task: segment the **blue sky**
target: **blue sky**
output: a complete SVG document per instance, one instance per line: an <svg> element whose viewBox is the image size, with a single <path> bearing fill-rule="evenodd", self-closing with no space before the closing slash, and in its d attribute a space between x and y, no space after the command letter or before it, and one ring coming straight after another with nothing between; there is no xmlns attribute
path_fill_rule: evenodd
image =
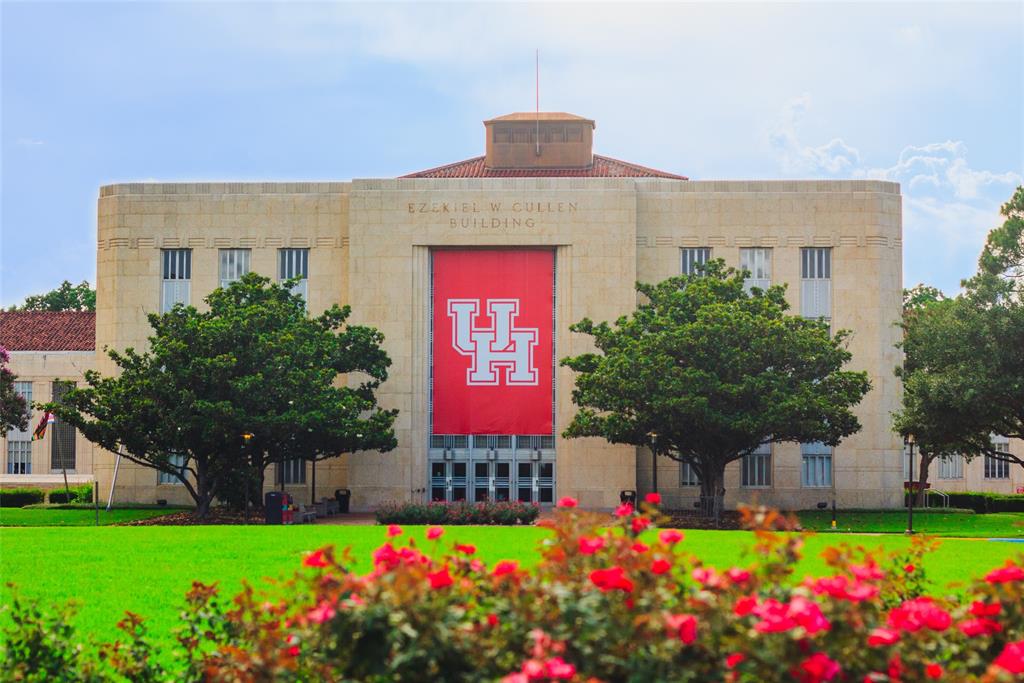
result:
<svg viewBox="0 0 1024 683"><path fill-rule="evenodd" d="M97 187L119 181L343 179L394 176L483 153L482 119L534 107L534 47L541 50L541 109L567 111L597 119L596 151L699 179L886 178L903 183L906 285L926 281L952 292L972 272L986 232L999 223L998 208L1024 176L1024 3L798 4L360 4L1 2L2 59L0 307L69 281L94 280Z"/></svg>

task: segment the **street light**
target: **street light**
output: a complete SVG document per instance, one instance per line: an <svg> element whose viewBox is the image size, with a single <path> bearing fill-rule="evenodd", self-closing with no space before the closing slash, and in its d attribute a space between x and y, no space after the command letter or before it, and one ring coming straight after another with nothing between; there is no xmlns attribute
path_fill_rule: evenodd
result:
<svg viewBox="0 0 1024 683"><path fill-rule="evenodd" d="M242 434L246 464L244 472L245 480L245 524L249 524L250 506L251 502L250 493L250 479L251 455L249 449L250 442L254 435L250 432L246 432Z"/></svg>
<svg viewBox="0 0 1024 683"><path fill-rule="evenodd" d="M905 534L910 535L914 534L913 525L913 511L915 495L914 476L914 447L915 443L913 435L907 435L905 438L905 447L908 448L909 468L909 493L908 516L907 528Z"/></svg>

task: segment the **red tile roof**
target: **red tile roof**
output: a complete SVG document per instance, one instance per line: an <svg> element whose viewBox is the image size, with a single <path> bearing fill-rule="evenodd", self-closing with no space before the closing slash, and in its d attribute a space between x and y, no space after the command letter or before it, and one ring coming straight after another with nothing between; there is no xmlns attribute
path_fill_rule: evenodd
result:
<svg viewBox="0 0 1024 683"><path fill-rule="evenodd" d="M595 124L594 120L579 116L574 114L563 112L518 112L496 117L485 121L485 124L496 122L521 122L525 121L529 122L538 121L576 121L590 123L593 128Z"/></svg>
<svg viewBox="0 0 1024 683"><path fill-rule="evenodd" d="M663 178L679 180L689 180L684 176L673 174L607 157L593 154L593 165L584 168L544 169L505 169L487 168L484 164L485 157L481 156L450 164L402 176L402 178L497 178L520 177L620 177L643 178Z"/></svg>
<svg viewBox="0 0 1024 683"><path fill-rule="evenodd" d="M95 351L95 312L70 312L20 311L18 312L0 312L0 344L10 351Z"/></svg>

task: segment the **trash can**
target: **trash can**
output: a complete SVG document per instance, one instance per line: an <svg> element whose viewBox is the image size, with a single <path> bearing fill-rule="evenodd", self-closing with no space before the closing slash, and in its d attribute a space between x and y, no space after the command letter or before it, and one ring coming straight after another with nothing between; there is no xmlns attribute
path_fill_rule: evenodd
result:
<svg viewBox="0 0 1024 683"><path fill-rule="evenodd" d="M637 495L635 490L621 490L620 493L620 503L629 503L635 506L636 504Z"/></svg>
<svg viewBox="0 0 1024 683"><path fill-rule="evenodd" d="M265 494L265 501L264 505L265 513L265 524L272 525L279 525L283 524L283 511L287 501L287 494L280 491L270 491Z"/></svg>
<svg viewBox="0 0 1024 683"><path fill-rule="evenodd" d="M350 507L351 491L348 489L337 489L335 492L335 497L339 506L339 513L346 514L350 512Z"/></svg>

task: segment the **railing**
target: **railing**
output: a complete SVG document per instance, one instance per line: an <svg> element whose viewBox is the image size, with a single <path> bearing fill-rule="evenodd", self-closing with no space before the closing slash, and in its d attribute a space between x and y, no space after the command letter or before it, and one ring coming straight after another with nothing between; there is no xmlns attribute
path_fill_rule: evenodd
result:
<svg viewBox="0 0 1024 683"><path fill-rule="evenodd" d="M950 499L949 495L941 491L931 489L925 491L924 503L926 508L932 507L929 502L929 496L934 495L939 497L941 502L940 508L948 508Z"/></svg>

